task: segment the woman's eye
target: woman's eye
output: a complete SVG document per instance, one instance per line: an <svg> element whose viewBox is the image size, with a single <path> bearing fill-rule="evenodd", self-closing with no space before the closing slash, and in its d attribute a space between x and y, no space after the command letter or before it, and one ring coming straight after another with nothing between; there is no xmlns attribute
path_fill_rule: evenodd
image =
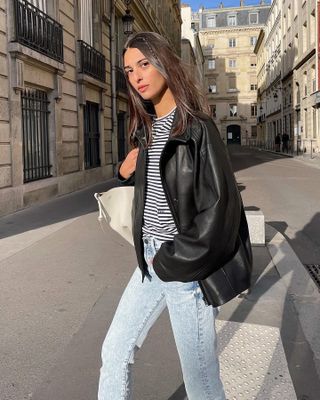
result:
<svg viewBox="0 0 320 400"><path fill-rule="evenodd" d="M146 61L142 63L142 66L145 67L149 65L149 63L150 62Z"/></svg>

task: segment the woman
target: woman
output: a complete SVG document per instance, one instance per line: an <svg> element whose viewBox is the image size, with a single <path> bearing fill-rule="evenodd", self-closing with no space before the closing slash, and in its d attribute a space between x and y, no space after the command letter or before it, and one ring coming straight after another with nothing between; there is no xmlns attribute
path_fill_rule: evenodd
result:
<svg viewBox="0 0 320 400"><path fill-rule="evenodd" d="M102 364L99 386L98 400L122 400L131 398L130 367L133 362L135 350L140 347L148 331L167 305L181 365L188 400L224 400L225 396L219 373L219 365L216 346L215 319L217 312L216 306L227 301L248 287L250 278L251 255L246 222L240 197L223 144L214 123L206 113L203 98L165 39L156 33L142 32L130 37L124 48L124 69L128 84L130 111L130 131L134 147L119 168L119 178L125 185L135 184L133 215L133 236L139 266L134 273L121 299L102 348ZM227 275L229 267L239 266L240 270L245 263L244 275L238 279L238 272ZM146 104L152 105L152 115L148 111Z"/></svg>

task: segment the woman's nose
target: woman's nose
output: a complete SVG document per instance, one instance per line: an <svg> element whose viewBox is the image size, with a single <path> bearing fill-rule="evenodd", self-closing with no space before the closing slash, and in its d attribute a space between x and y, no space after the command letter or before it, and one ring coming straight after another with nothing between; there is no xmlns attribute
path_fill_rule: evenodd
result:
<svg viewBox="0 0 320 400"><path fill-rule="evenodd" d="M140 82L142 78L140 73L139 71L135 71L134 74L134 78L135 82L139 83Z"/></svg>

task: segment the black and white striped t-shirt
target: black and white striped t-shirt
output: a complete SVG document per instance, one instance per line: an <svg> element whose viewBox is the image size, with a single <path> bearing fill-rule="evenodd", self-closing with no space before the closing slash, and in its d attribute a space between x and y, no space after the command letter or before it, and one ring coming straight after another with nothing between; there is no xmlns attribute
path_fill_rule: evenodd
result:
<svg viewBox="0 0 320 400"><path fill-rule="evenodd" d="M177 229L167 202L163 188L160 176L159 164L162 151L168 139L172 125L176 107L170 113L162 117L155 119L152 125L152 145L148 148L147 167L146 194L145 203L143 228L142 226L143 237L150 235L161 241L165 241L172 240L174 235L178 233Z"/></svg>

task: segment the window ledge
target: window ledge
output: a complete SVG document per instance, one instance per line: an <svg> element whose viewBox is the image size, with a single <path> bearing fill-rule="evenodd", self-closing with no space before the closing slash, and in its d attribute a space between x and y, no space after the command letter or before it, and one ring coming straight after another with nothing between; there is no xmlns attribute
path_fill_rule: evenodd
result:
<svg viewBox="0 0 320 400"><path fill-rule="evenodd" d="M107 90L107 84L86 74L82 73L78 73L78 79L79 83L90 84L94 86L98 87L104 90Z"/></svg>
<svg viewBox="0 0 320 400"><path fill-rule="evenodd" d="M61 74L65 73L66 70L64 64L49 57L17 42L9 42L8 49L9 53L19 59L23 61L30 61L34 62L35 61L40 64L42 64L49 68L53 70L57 70Z"/></svg>

